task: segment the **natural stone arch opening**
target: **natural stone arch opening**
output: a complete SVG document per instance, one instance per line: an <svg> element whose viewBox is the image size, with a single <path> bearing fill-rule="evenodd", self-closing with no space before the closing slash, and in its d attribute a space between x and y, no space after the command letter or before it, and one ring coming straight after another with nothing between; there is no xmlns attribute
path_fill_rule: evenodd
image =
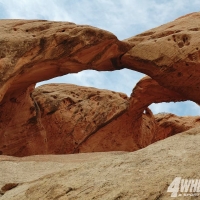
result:
<svg viewBox="0 0 200 200"><path fill-rule="evenodd" d="M2 34L5 34L5 38L2 42L1 48L2 55L0 55L1 61L1 66L4 71L2 72L1 77L3 86L0 90L0 102L6 93L12 93L18 90L24 90L31 85L40 81L70 73L75 73L87 69L92 69L100 71L121 69L120 68L119 58L130 49L130 45L128 43L120 41L112 33L89 26L79 25L67 22L54 22L43 20L5 20L1 22L3 27ZM10 31L11 35L6 34ZM13 35L15 35L14 40Z"/></svg>
<svg viewBox="0 0 200 200"><path fill-rule="evenodd" d="M36 86L37 87L44 84L55 83L75 84L79 86L94 87L98 89L103 89L110 90L116 92L120 92L125 93L129 98L131 94L133 89L137 83L141 78L145 76L146 75L139 72L127 69L120 69L122 70L108 71L84 70L77 73L73 73L51 79L37 83Z"/></svg>
<svg viewBox="0 0 200 200"><path fill-rule="evenodd" d="M195 102L191 101L187 100L189 101L178 102L174 102L164 103L166 102L160 103L153 103L150 105L150 109L151 109L154 115L161 113L171 113L180 116L196 116L200 115L200 111L199 104L198 106Z"/></svg>
<svg viewBox="0 0 200 200"><path fill-rule="evenodd" d="M49 80L37 83L36 86L37 87L44 84L55 83L59 83L74 84L79 86L94 87L98 89L105 89L117 92L121 92L127 94L127 97L131 95L133 88L145 74L139 73L139 72L127 69L121 69L123 70L111 71L101 71L101 72L94 70L86 70L76 73L69 74L59 77L54 78ZM184 102L152 103L149 107L153 113L153 114L157 114L162 112L171 113L180 116L185 116L189 115L193 116L200 115L199 106L195 103L191 101L182 101Z"/></svg>

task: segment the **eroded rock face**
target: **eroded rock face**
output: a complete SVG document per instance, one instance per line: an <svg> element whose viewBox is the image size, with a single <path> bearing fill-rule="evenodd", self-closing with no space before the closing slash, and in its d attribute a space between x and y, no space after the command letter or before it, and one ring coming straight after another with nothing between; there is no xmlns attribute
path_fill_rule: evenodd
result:
<svg viewBox="0 0 200 200"><path fill-rule="evenodd" d="M85 69L110 70L117 69L118 58L130 48L129 44L118 40L113 34L95 27L78 25L66 22L53 22L41 20L0 20L1 29L0 63L0 129L0 153L4 154L21 156L33 154L44 154L48 153L47 135L42 121L37 103L33 98L32 93L34 88L34 84L40 81L65 74L74 72L78 72ZM58 134L51 131L49 134ZM70 126L68 132L72 129Z"/></svg>
<svg viewBox="0 0 200 200"><path fill-rule="evenodd" d="M106 90L102 90L94 88L84 87L74 85L62 84L48 84L35 89L33 93L33 97L37 103L39 110L41 118L41 122L43 126L46 133L46 138L48 145L48 153L58 154L69 153L77 153L80 145L86 142L88 138L95 134L97 130L104 126L119 116L127 110L129 102L128 101L128 97L122 93L118 93Z"/></svg>
<svg viewBox="0 0 200 200"><path fill-rule="evenodd" d="M156 121L156 119L151 111L148 107L151 103L155 102L157 103L161 102L180 101L185 99L181 95L175 92L162 87L154 80L149 77L145 77L139 81L135 87L129 99L129 109L120 116L105 126L100 129L94 134L83 144L79 148L80 152L85 152L96 151L124 150L128 151L132 151L137 150L146 146L160 139L163 139L167 137L164 133L161 137L159 126L161 125ZM174 130L170 133L175 134L179 132ZM184 130L188 130L186 126Z"/></svg>
<svg viewBox="0 0 200 200"><path fill-rule="evenodd" d="M98 151L133 151L144 147L156 141L197 126L199 122L197 118L179 118L175 116L154 116L148 106L152 103L185 101L190 99L200 104L199 93L199 42L199 22L200 13L193 13L166 24L123 41L119 41L113 34L95 27L78 25L66 22L53 22L41 20L1 20L0 57L0 153L9 155L22 156L36 154L57 154ZM108 71L121 69L126 68L139 71L149 75L140 80L133 90L130 98L123 94L109 91L64 84L52 84L34 88L37 82L58 76L87 69L104 70Z"/></svg>
<svg viewBox="0 0 200 200"><path fill-rule="evenodd" d="M161 85L169 89L177 92L181 94L187 98L198 103L200 102L200 95L199 97L200 89L200 81L199 77L200 71L200 41L199 36L200 32L200 26L199 22L200 12L196 13L192 13L177 19L171 22L145 32L125 40L125 41L129 43L132 47L122 58L121 62L130 69L136 70L144 73L150 76L154 79Z"/></svg>
<svg viewBox="0 0 200 200"><path fill-rule="evenodd" d="M157 133L155 136L154 140L157 141L161 139L163 139L173 135L177 133L180 133L195 127L198 128L200 125L200 117L198 116L190 116L180 117L173 114L167 113L161 113L156 115L155 114L155 119L158 125L157 129Z"/></svg>
<svg viewBox="0 0 200 200"><path fill-rule="evenodd" d="M37 114L37 108L30 96L33 88L29 87L26 91L17 91L7 95L2 104L1 102L0 109L0 153L3 154L19 156L35 154L43 154L47 153L45 146L45 136L42 125L40 122L40 119Z"/></svg>
<svg viewBox="0 0 200 200"><path fill-rule="evenodd" d="M5 94L17 90L25 89L29 86L38 82L44 80L69 73L78 72L86 69L107 70L113 70L117 69L115 64L121 55L130 49L130 45L127 43L119 41L112 33L90 26L77 25L73 23L65 22L54 22L42 20L0 20L1 34L0 40L1 42L0 51L0 65L1 67L0 82L1 87L0 92L0 100L2 100Z"/></svg>

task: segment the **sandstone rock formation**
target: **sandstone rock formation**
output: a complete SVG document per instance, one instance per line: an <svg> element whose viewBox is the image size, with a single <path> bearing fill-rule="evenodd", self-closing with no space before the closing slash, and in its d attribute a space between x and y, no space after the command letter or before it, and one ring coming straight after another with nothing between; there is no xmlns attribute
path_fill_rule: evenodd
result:
<svg viewBox="0 0 200 200"><path fill-rule="evenodd" d="M200 83L199 77L200 69L199 67L200 63L199 57L200 47L199 33L200 29L199 22L200 12L196 13L192 13L177 19L171 22L150 30L126 40L132 47L127 53L123 55L121 61L123 65L130 69L136 70L144 73L150 76L154 79L161 85L171 90L175 91L189 99L199 103L200 101L200 97L199 95L200 89L199 85Z"/></svg>
<svg viewBox="0 0 200 200"><path fill-rule="evenodd" d="M163 102L177 101L184 100L182 96L175 92L169 90L161 86L154 80L149 77L145 77L138 82L133 91L129 100L129 108L123 114L100 129L94 134L83 144L79 146L79 152L85 152L96 151L122 150L131 151L137 150L150 144L156 139L154 138L160 138L164 139L164 137L158 136L163 134L158 131L159 124L156 121L154 116L148 107L151 103L156 102L156 103ZM172 134L178 133L177 131Z"/></svg>
<svg viewBox="0 0 200 200"><path fill-rule="evenodd" d="M103 30L88 26L77 25L73 23L63 22L53 22L41 20L0 20L1 30L1 45L0 49L1 67L1 81L0 100L2 100L5 94L18 90L24 90L31 85L43 80L49 79L53 77L60 76L69 73L78 72L86 69L107 70L115 70L117 66L115 64L121 55L131 48L129 44L120 41L112 34Z"/></svg>
<svg viewBox="0 0 200 200"><path fill-rule="evenodd" d="M168 137L173 135L177 133L180 133L193 128L196 127L196 128L200 126L200 117L198 116L195 117L191 116L179 117L173 114L167 113L161 113L154 116L157 124L157 133L159 133L155 135L154 141L157 141Z"/></svg>
<svg viewBox="0 0 200 200"><path fill-rule="evenodd" d="M99 151L133 151L147 146L154 142L199 125L199 117L187 118L180 118L176 116L154 116L148 107L152 103L192 100L199 103L199 38L199 21L200 13L193 13L169 23L120 42L113 34L95 27L78 25L66 22L53 22L41 20L1 20L0 57L0 154L19 156L38 154L60 154ZM139 71L149 75L140 80L129 97L123 94L115 92L64 84L52 84L35 88L35 84L40 81L70 73L90 69L99 70L116 70L126 68Z"/></svg>
<svg viewBox="0 0 200 200"><path fill-rule="evenodd" d="M147 147L135 152L115 152L93 153L66 155L42 155L19 158L6 156L0 156L0 188L7 188L8 190L1 191L1 200L24 200L28 199L32 200L43 199L49 200L56 199L62 200L71 199L77 200L94 199L100 200L104 199L108 200L119 199L128 200L132 199L139 200L151 200L160 199L164 200L175 199L181 200L190 199L197 199L200 197L180 196L176 198L171 198L171 193L167 192L168 187L177 176L183 179L199 179L200 162L199 158L200 148L199 144L200 138L200 128L194 128L185 132L168 138L150 145ZM181 183L177 195L185 193L181 191ZM13 186L15 184L14 189L7 186ZM188 191L191 191L189 186Z"/></svg>
<svg viewBox="0 0 200 200"><path fill-rule="evenodd" d="M73 85L63 84L48 84L35 89L33 96L38 107L38 112L40 112L41 122L46 135L47 142L48 148L46 151L53 154L74 153L80 144L84 143L90 136L94 134L96 135L96 131L100 129L111 121L119 116L127 110L128 104L128 98L125 94L121 93L116 93L111 91L105 90L99 90L95 88L90 88Z"/></svg>
<svg viewBox="0 0 200 200"><path fill-rule="evenodd" d="M79 26L72 23L24 20L1 20L1 45L0 50L1 58L0 62L1 70L0 85L1 83L0 94L0 137L2 138L0 142L0 153L5 154L23 156L23 155L40 154L48 153L47 146L46 132L43 127L37 105L32 95L34 84L40 81L65 74L80 71L85 69L112 70L116 69L114 63L116 63L120 56L129 49L129 44L118 41L114 35L108 32L89 26Z"/></svg>

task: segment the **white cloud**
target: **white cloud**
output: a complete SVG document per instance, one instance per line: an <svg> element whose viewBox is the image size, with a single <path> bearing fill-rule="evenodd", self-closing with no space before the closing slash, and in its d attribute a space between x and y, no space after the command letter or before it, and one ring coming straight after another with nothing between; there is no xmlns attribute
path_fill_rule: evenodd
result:
<svg viewBox="0 0 200 200"><path fill-rule="evenodd" d="M126 38L153 27L163 24L189 12L198 11L200 4L198 0L194 1L186 0L146 0L97 0L58 0L22 0L18 1L12 0L0 0L0 7L2 7L5 13L1 18L14 18L37 19L44 19L62 21L72 21L79 24L88 24L111 31L121 39Z"/></svg>
<svg viewBox="0 0 200 200"><path fill-rule="evenodd" d="M56 21L62 20L63 21L72 21L72 19L69 15L67 11L66 13L65 7L62 6L62 2L61 0L59 4L58 1L52 0L47 0L49 1L43 0L22 0L18 1L12 0L8 0L6 1L0 0L1 6L3 6L6 16L3 16L3 18L18 19L44 19Z"/></svg>
<svg viewBox="0 0 200 200"><path fill-rule="evenodd" d="M14 0L0 0L0 18L37 19L43 19L59 21L71 21L80 24L86 24L105 29L115 34L120 39L124 39L149 29L170 21L178 17L191 12L198 11L200 4L200 0L150 0L92 0L22 0L18 1ZM143 75L129 70L122 70L114 72L104 72L84 71L75 75L73 74L49 80L48 82L66 82L81 85L91 86L99 88L106 88L112 90L124 92L129 95L135 85ZM197 106L190 102L186 102L185 104L180 103L172 104L174 103L152 105L151 107L154 113L161 112L169 112L168 111L178 114L193 114L199 112Z"/></svg>

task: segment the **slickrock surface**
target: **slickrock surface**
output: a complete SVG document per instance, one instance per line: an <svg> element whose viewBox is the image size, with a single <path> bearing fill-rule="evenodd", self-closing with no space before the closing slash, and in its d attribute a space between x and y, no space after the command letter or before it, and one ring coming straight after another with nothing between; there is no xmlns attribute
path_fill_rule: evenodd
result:
<svg viewBox="0 0 200 200"><path fill-rule="evenodd" d="M193 13L176 20L123 41L119 41L112 33L94 27L65 22L54 22L42 20L0 20L0 43L0 139L0 154L16 156L23 156L39 154L62 154L83 152L124 151L134 151L147 146L154 142L195 127L199 126L199 117L181 118L171 115L164 115L154 116L148 106L152 103L192 100L199 104L199 86L200 82L199 77L200 72L199 59L199 34L200 26L199 21L200 13ZM65 84L50 84L35 89L35 84L40 81L70 73L90 69L109 71L116 70L126 68L139 71L149 75L140 80L129 97L121 93Z"/></svg>
<svg viewBox="0 0 200 200"><path fill-rule="evenodd" d="M1 200L34 200L43 199L48 200L57 199L61 200L72 199L76 200L95 199L99 200L103 199L110 200L118 199L129 200L156 200L154 199L167 200L171 199L171 193L167 192L168 187L173 180L177 177L184 179L199 179L200 161L199 157L200 151L199 143L200 139L200 128L195 128L150 145L147 147L137 151L128 153L124 152L88 153L84 154L62 155L31 156L22 158L16 158L5 156L0 156L1 161L0 164L0 187L6 188L5 185L7 185L7 191L1 191ZM186 197L182 196L175 199L199 199L192 197ZM15 184L13 189L9 188L13 184ZM180 185L178 195L180 194Z"/></svg>

